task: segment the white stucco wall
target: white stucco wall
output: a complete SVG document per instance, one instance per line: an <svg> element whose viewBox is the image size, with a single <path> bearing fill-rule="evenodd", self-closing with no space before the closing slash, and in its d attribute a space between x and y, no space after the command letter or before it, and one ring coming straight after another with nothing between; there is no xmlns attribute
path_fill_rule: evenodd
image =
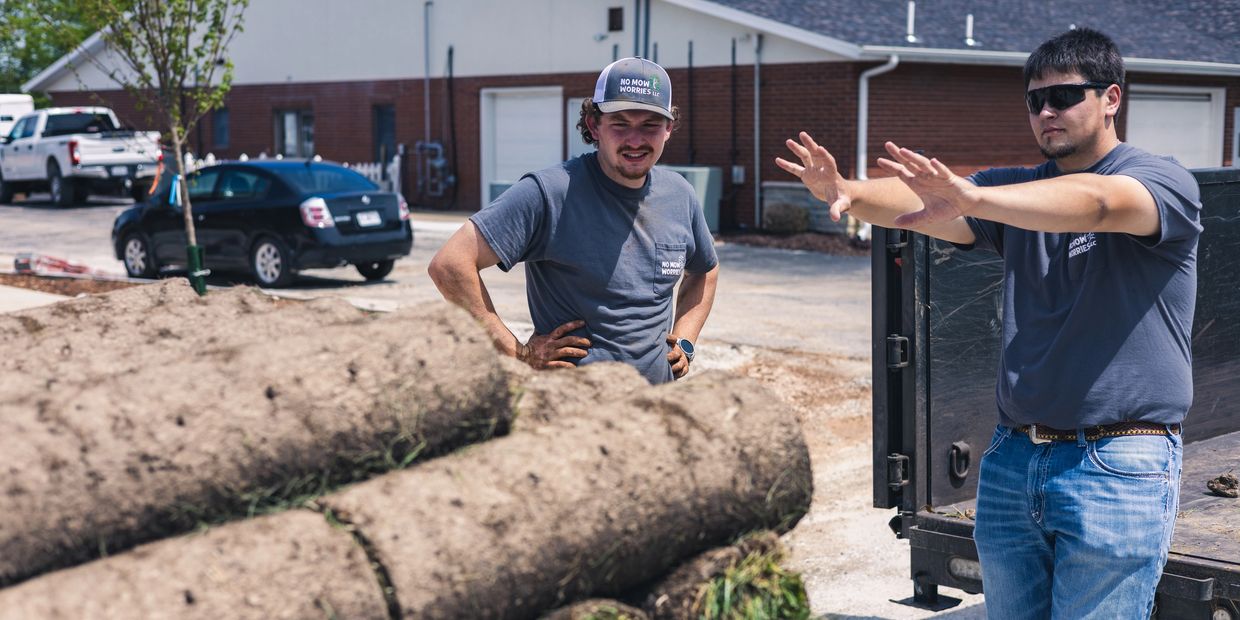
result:
<svg viewBox="0 0 1240 620"><path fill-rule="evenodd" d="M287 82L322 82L422 78L424 74L424 2L403 0L253 0L246 14L245 29L232 44L229 54L236 66L235 84L263 84ZM612 60L614 44L622 58L634 53L634 2L630 0L435 0L430 6L431 77L445 76L448 46L454 46L456 76L530 74L596 71ZM733 38L737 39L737 63L750 64L754 61L753 34L760 30L660 0L651 1L650 50L652 57L657 43L659 62L670 69L687 66L688 41L694 42L694 66L729 65ZM764 64L836 60L842 57L769 33L762 44ZM115 88L114 84L93 64L84 64L75 72L66 72L45 88L51 91ZM611 6L624 8L625 30L607 33L607 11ZM104 55L102 63L113 67Z"/></svg>

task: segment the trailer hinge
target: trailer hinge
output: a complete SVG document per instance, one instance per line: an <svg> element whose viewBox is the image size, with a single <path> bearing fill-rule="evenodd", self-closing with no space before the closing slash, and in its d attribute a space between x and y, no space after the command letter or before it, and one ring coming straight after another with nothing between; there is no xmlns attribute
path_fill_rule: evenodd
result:
<svg viewBox="0 0 1240 620"><path fill-rule="evenodd" d="M908 244L908 231L904 229L893 229L887 232L887 241L886 246L889 251L893 252L897 252Z"/></svg>
<svg viewBox="0 0 1240 620"><path fill-rule="evenodd" d="M889 370L898 370L909 366L909 341L907 337L892 334L887 337L887 366Z"/></svg>
<svg viewBox="0 0 1240 620"><path fill-rule="evenodd" d="M898 491L909 483L909 456L897 453L893 453L887 456L888 465L887 470L887 478L889 490Z"/></svg>

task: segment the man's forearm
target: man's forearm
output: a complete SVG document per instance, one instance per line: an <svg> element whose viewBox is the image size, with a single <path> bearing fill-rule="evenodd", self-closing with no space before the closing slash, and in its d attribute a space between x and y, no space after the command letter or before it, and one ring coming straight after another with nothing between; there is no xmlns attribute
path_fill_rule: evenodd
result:
<svg viewBox="0 0 1240 620"><path fill-rule="evenodd" d="M676 300L676 313L672 332L679 337L695 342L711 311L716 289L719 268L717 264L712 270L702 274L686 273L683 277Z"/></svg>
<svg viewBox="0 0 1240 620"><path fill-rule="evenodd" d="M886 177L872 180L853 180L845 182L846 191L850 193L853 201L848 213L868 223L888 228L900 228L893 223L896 217L922 209L923 203L916 193L909 189L907 185L895 177ZM975 237L968 225L962 218L956 220L918 227L911 229L936 238L957 243L974 243Z"/></svg>
<svg viewBox="0 0 1240 620"><path fill-rule="evenodd" d="M463 308L482 324L499 350L505 354L516 357L521 344L498 315L480 274L471 267L451 266L439 266L431 271L432 279L442 295L448 301Z"/></svg>
<svg viewBox="0 0 1240 620"><path fill-rule="evenodd" d="M1143 236L1158 233L1160 224L1157 209L1152 197L1142 184L1131 177L1088 174L1073 174L1054 178L1010 185L978 188L969 215L1027 230L1056 233L1071 232L1120 232Z"/></svg>

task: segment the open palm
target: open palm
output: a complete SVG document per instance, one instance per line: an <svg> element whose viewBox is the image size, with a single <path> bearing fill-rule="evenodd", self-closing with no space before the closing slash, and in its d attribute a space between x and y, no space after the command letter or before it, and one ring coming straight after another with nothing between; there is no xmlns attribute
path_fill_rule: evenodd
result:
<svg viewBox="0 0 1240 620"><path fill-rule="evenodd" d="M817 144L807 132L799 132L800 143L790 139L786 141L786 145L800 161L800 164L781 158L776 158L777 165L800 179L815 197L830 205L830 215L833 221L838 221L843 213L848 211L851 205L851 198L844 190L845 183L834 158L825 148Z"/></svg>
<svg viewBox="0 0 1240 620"><path fill-rule="evenodd" d="M946 166L936 159L931 159L905 148L901 148L890 141L884 145L892 159L878 158L879 167L895 174L912 191L920 198L923 204L922 210L897 216L893 224L902 228L915 228L949 221L965 215L971 191L974 187L971 183L956 175Z"/></svg>

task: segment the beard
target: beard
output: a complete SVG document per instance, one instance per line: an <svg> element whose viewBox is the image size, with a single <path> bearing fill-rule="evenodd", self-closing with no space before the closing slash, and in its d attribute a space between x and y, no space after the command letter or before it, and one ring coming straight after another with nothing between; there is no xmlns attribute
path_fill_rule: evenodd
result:
<svg viewBox="0 0 1240 620"><path fill-rule="evenodd" d="M645 166L639 169L632 169L624 167L623 165L617 166L617 172L623 177L632 180L641 180L645 178L654 164L652 162L649 166ZM624 164L629 163L619 151L616 154L618 161ZM641 152L648 154L653 153L653 149L642 149Z"/></svg>
<svg viewBox="0 0 1240 620"><path fill-rule="evenodd" d="M1050 160L1055 160L1073 155L1079 150L1078 145L1069 143L1046 147L1039 145L1039 148L1044 157Z"/></svg>

